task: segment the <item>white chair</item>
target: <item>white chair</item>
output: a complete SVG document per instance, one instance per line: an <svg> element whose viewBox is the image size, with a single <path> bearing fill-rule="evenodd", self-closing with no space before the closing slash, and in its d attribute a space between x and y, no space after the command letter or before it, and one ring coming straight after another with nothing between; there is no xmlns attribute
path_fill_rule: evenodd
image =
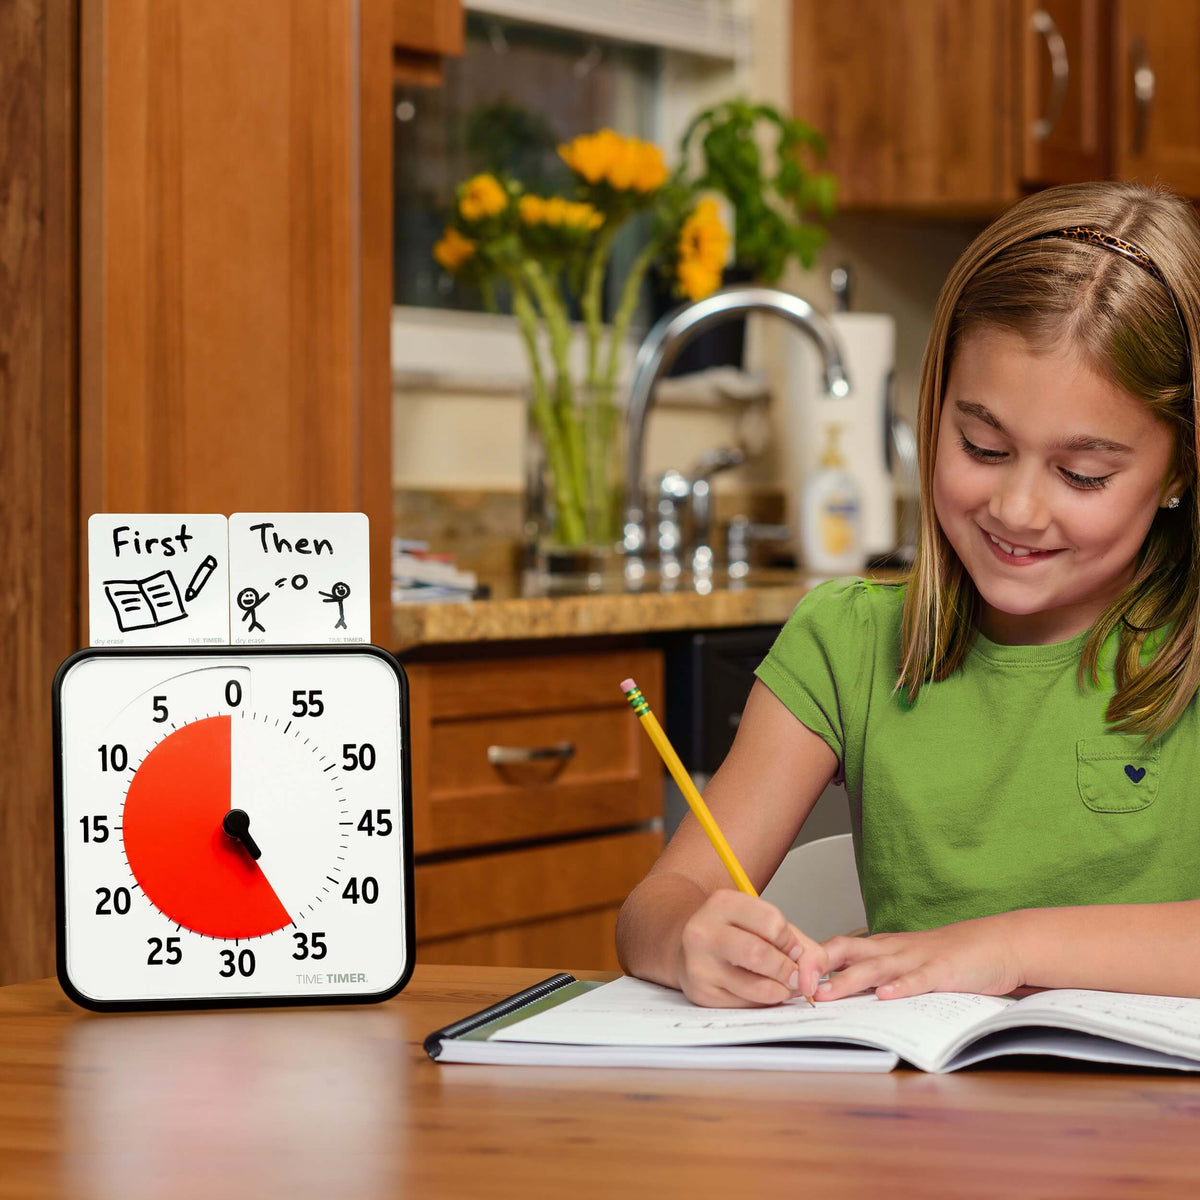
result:
<svg viewBox="0 0 1200 1200"><path fill-rule="evenodd" d="M778 907L791 922L814 940L822 941L837 934L846 934L864 929L867 923L854 858L852 834L846 833L804 843L790 850L763 892L762 897Z"/></svg>

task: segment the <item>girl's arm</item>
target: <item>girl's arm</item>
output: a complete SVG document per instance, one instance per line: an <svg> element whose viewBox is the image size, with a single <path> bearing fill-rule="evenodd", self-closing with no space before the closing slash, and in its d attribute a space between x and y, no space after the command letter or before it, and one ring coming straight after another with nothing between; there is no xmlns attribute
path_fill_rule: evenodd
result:
<svg viewBox="0 0 1200 1200"><path fill-rule="evenodd" d="M862 939L836 938L826 943L830 969L841 972L817 990L817 1000L828 1000L875 987L884 1000L934 991L964 991L1003 995L1020 985L1200 997L1200 900L1178 902L1024 909L914 933L884 934Z"/></svg>
<svg viewBox="0 0 1200 1200"><path fill-rule="evenodd" d="M825 964L825 952L793 926L768 902L733 890L733 884L697 820L689 813L644 880L629 894L617 922L617 951L626 973L683 990L696 1003L727 1007L777 1003L801 992L811 995ZM837 757L824 741L801 723L764 684L755 681L731 750L706 789L703 798L757 891L769 881L837 767Z"/></svg>

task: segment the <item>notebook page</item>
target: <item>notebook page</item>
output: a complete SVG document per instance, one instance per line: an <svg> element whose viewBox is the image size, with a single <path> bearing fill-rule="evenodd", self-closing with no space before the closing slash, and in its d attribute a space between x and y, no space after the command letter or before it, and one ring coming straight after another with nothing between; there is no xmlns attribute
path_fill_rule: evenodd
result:
<svg viewBox="0 0 1200 1200"><path fill-rule="evenodd" d="M1015 1003L1003 998L946 992L881 1002L872 994L817 1004L813 1009L801 998L768 1009L716 1009L692 1005L679 991L625 976L549 1010L495 1032L493 1040L596 1045L701 1046L791 1040L834 1040L859 1042L891 1049L922 1068L931 1070L946 1046L984 1019Z"/></svg>
<svg viewBox="0 0 1200 1200"><path fill-rule="evenodd" d="M1035 994L1015 1003L1008 1012L988 1022L988 1029L1040 1024L1091 1033L1166 1053L1200 1060L1200 999L1075 989L1061 989Z"/></svg>

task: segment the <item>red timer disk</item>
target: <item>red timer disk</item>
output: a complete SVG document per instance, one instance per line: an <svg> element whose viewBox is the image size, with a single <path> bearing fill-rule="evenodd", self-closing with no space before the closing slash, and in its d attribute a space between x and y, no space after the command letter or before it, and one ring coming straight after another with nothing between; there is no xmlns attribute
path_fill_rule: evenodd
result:
<svg viewBox="0 0 1200 1200"><path fill-rule="evenodd" d="M137 770L129 786L122 817L122 834L129 866L149 901L174 923L217 939L258 938L291 924L293 919L271 883L272 862L286 878L279 827L262 810L262 795L235 796L235 738L260 735L262 727L226 715L203 718L172 732L152 749Z"/></svg>

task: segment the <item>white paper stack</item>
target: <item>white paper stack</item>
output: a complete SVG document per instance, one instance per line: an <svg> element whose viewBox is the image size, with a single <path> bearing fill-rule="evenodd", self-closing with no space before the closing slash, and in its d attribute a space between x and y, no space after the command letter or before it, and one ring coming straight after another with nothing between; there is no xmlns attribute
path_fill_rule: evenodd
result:
<svg viewBox="0 0 1200 1200"><path fill-rule="evenodd" d="M446 555L430 555L428 543L394 537L392 547L392 603L425 603L439 601L463 601L473 598L478 584L475 572L458 568Z"/></svg>

